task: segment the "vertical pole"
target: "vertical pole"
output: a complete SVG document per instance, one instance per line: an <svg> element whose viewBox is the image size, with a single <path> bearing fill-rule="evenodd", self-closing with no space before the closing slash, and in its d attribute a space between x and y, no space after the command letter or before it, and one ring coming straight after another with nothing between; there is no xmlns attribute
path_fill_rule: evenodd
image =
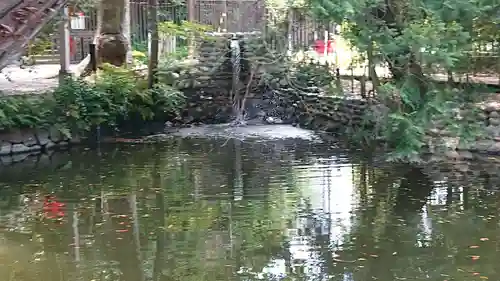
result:
<svg viewBox="0 0 500 281"><path fill-rule="evenodd" d="M326 66L328 63L328 49L329 33L327 28L325 28L324 33L324 48L323 52L325 64Z"/></svg>
<svg viewBox="0 0 500 281"><path fill-rule="evenodd" d="M159 44L158 23L158 0L149 0L149 20L150 24L149 29L150 38L149 42L150 48L149 47L150 54L148 68L148 88L151 89L153 88L154 84L156 84L156 75L158 63Z"/></svg>
<svg viewBox="0 0 500 281"><path fill-rule="evenodd" d="M291 58L293 51L293 42L292 44L293 38L293 26L294 20L293 22L294 16L294 10L291 8L289 8L288 11L288 26L287 30L288 36L287 40L288 46L288 54Z"/></svg>
<svg viewBox="0 0 500 281"><path fill-rule="evenodd" d="M227 5L227 1L223 1L223 15L222 13L223 21L223 32L227 32L228 28L228 27L227 20L228 22L227 15L228 8Z"/></svg>
<svg viewBox="0 0 500 281"><path fill-rule="evenodd" d="M94 74L97 70L97 59L96 44L94 43L90 43L89 46L89 50L91 69Z"/></svg>
<svg viewBox="0 0 500 281"><path fill-rule="evenodd" d="M195 1L197 0L187 0L187 18L188 22L194 22L196 21L195 16ZM191 36L189 36L188 39L188 56L189 58L193 58L194 54L194 38Z"/></svg>
<svg viewBox="0 0 500 281"><path fill-rule="evenodd" d="M86 56L85 53L84 39L82 36L80 39L80 55L81 55L80 59L83 60L84 60Z"/></svg>
<svg viewBox="0 0 500 281"><path fill-rule="evenodd" d="M60 67L59 78L60 82L63 82L70 72L70 37L69 14L69 9L66 4L63 8L63 18L59 26L59 49Z"/></svg>
<svg viewBox="0 0 500 281"><path fill-rule="evenodd" d="M125 19L122 23L123 33L125 35L127 42L127 47L126 60L127 64L129 64L133 63L132 49L131 30L132 17L131 16L131 6L130 1L125 1L124 11L124 15Z"/></svg>

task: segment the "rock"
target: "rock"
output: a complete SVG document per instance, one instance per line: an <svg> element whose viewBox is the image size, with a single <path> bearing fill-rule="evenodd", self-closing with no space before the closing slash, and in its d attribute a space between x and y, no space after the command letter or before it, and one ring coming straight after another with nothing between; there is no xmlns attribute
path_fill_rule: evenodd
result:
<svg viewBox="0 0 500 281"><path fill-rule="evenodd" d="M478 114L477 117L478 119L482 120L486 120L488 119L488 115L482 112Z"/></svg>
<svg viewBox="0 0 500 281"><path fill-rule="evenodd" d="M500 125L500 118L491 118L491 116L488 120L489 124L492 125L496 126Z"/></svg>
<svg viewBox="0 0 500 281"><path fill-rule="evenodd" d="M473 154L469 151L465 150L464 151L460 151L459 154L459 159L468 160L473 160L474 158Z"/></svg>
<svg viewBox="0 0 500 281"><path fill-rule="evenodd" d="M473 149L477 150L481 152L488 152L489 150L496 142L495 142L492 140L481 140L473 144Z"/></svg>
<svg viewBox="0 0 500 281"><path fill-rule="evenodd" d="M488 153L496 154L500 154L500 143L498 142L494 142L487 150Z"/></svg>
<svg viewBox="0 0 500 281"><path fill-rule="evenodd" d="M451 137L445 137L441 138L445 147L449 149L456 150L460 142L460 140L459 138Z"/></svg>
<svg viewBox="0 0 500 281"><path fill-rule="evenodd" d="M489 136L494 137L496 137L500 136L500 126L496 126L490 125L486 127L485 130Z"/></svg>
<svg viewBox="0 0 500 281"><path fill-rule="evenodd" d="M455 163L457 164L453 165L454 169L462 173L465 173L469 171L469 165L466 163Z"/></svg>
<svg viewBox="0 0 500 281"><path fill-rule="evenodd" d="M163 142L167 141L171 139L171 135L165 134L155 134L157 135L152 135L142 138L143 142L148 142L152 143Z"/></svg>
<svg viewBox="0 0 500 281"><path fill-rule="evenodd" d="M265 122L269 124L282 124L283 122L283 120L277 117L273 117L269 116L265 118Z"/></svg>
<svg viewBox="0 0 500 281"><path fill-rule="evenodd" d="M492 101L494 102L490 102L485 105L484 110L487 112L491 112L496 111L500 109L500 103L498 102Z"/></svg>
<svg viewBox="0 0 500 281"><path fill-rule="evenodd" d="M500 118L500 113L499 115L498 111L493 111L489 113L488 116L490 118Z"/></svg>

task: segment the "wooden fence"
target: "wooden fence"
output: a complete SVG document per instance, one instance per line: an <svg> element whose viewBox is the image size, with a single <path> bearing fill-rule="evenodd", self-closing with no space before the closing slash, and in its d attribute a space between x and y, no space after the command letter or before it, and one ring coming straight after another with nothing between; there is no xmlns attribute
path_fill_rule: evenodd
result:
<svg viewBox="0 0 500 281"><path fill-rule="evenodd" d="M232 32L244 32L259 31L266 32L266 27L271 21L263 0L194 0L194 21L211 26L214 30ZM333 32L334 24L317 21L295 10L291 10L288 24L290 28L279 35L286 36L294 50L301 49L306 49L312 46L316 40L324 40L324 31ZM89 45L92 41L98 24L96 10L87 10L81 17L78 24L74 24L71 33L71 41L72 45L71 59L72 63L78 63L89 51ZM131 38L133 48L145 52L148 48L149 21L148 10L149 6L147 2L141 1L130 2ZM161 3L158 8L160 16L160 21L173 21L175 16L178 20L187 20L187 7L183 5L173 6L169 4ZM55 35L52 53L57 53L58 39Z"/></svg>

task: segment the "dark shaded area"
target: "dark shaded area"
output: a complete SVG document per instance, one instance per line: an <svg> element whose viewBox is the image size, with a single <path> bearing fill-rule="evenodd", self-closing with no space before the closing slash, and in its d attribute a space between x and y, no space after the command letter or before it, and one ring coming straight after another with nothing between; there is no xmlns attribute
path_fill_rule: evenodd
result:
<svg viewBox="0 0 500 281"><path fill-rule="evenodd" d="M434 187L434 184L429 177L429 176L424 173L422 169L416 168L411 168L400 175L400 184L398 190L398 194L395 201L394 212L396 216L406 217L420 211L426 202Z"/></svg>

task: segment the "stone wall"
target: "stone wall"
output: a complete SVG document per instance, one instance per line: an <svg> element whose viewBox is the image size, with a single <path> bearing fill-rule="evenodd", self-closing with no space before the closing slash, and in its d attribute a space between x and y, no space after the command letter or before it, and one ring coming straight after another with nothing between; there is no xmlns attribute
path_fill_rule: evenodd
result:
<svg viewBox="0 0 500 281"><path fill-rule="evenodd" d="M14 131L0 133L0 163L6 163L17 162L16 158L12 159L11 155L20 155L19 158L22 159L28 154L38 154L53 148L57 148L68 147L69 145L78 143L78 139L70 139L62 135L55 129L46 130L36 129L22 129Z"/></svg>
<svg viewBox="0 0 500 281"><path fill-rule="evenodd" d="M188 105L183 112L184 122L228 122L231 117L232 104L230 97L232 86L232 71L230 41L234 34L226 33L214 33L198 40L195 59L183 62L173 66L164 73L164 80L181 89L187 97ZM245 93L251 71L251 64L263 66L255 73L251 82L249 99L266 91L266 87L261 83L262 73L270 74L277 71L273 67L277 66L276 61L277 57L269 51L259 33L235 33L236 37L239 38L241 55L241 68L239 88L241 96ZM276 77L275 85L279 85L280 79Z"/></svg>

